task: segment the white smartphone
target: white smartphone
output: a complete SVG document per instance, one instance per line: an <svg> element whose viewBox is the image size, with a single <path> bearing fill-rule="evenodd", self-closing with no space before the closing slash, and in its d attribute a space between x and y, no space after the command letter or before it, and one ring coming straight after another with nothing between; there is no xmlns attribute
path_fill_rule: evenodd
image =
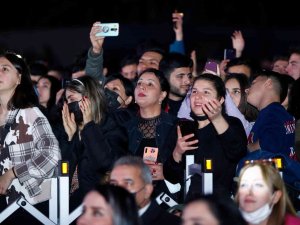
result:
<svg viewBox="0 0 300 225"><path fill-rule="evenodd" d="M94 36L100 37L117 36L119 35L119 23L102 23L98 25L101 27L101 31L95 34L97 35Z"/></svg>

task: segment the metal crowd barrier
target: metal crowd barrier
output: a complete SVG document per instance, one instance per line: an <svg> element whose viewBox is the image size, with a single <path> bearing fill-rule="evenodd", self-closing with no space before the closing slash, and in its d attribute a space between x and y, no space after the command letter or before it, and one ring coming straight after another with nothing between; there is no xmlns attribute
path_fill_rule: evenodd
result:
<svg viewBox="0 0 300 225"><path fill-rule="evenodd" d="M76 208L73 212L69 213L69 166L67 161L59 161L58 169L54 177L50 178L51 180L51 198L49 201L49 213L48 217L46 216L32 205L22 196L9 206L0 213L0 224L21 207L38 220L43 224L48 225L68 225L74 221L75 219L79 217L82 211L82 205Z"/></svg>
<svg viewBox="0 0 300 225"><path fill-rule="evenodd" d="M202 179L202 190L203 194L209 194L213 193L213 175L212 160L210 159L205 159L205 164L202 168L203 172L202 170L199 175L201 175ZM191 166L195 164L194 155L186 155L185 162L186 160L186 165L184 175L185 184L184 189L184 197L187 194L191 183L191 179L190 179L193 174L191 174ZM156 199L156 201L159 205L163 203L167 204L170 207L175 207L173 206L180 204L177 202L171 197L167 194L163 192Z"/></svg>

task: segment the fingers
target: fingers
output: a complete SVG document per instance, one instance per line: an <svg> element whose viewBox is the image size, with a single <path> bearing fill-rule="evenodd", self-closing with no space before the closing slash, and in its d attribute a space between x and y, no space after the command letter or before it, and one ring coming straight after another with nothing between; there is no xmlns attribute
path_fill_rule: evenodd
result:
<svg viewBox="0 0 300 225"><path fill-rule="evenodd" d="M204 104L202 108L205 113L206 113L208 117L210 117L214 115L216 115L220 113L222 109L221 103L218 100L214 99L210 99L209 101Z"/></svg>
<svg viewBox="0 0 300 225"><path fill-rule="evenodd" d="M90 111L90 107L91 103L87 96L84 96L82 101L81 101L79 106L84 110L82 111L88 111L89 112Z"/></svg>
<svg viewBox="0 0 300 225"><path fill-rule="evenodd" d="M163 164L161 163L153 165L150 168L152 176L154 180L160 180L164 179L163 174Z"/></svg>
<svg viewBox="0 0 300 225"><path fill-rule="evenodd" d="M146 165L150 166L155 164L155 162L148 160L143 160L145 164L148 164Z"/></svg>
<svg viewBox="0 0 300 225"><path fill-rule="evenodd" d="M104 37L99 36L99 37L95 35L100 32L101 32L102 29L101 24L100 22L95 22L92 27L90 33L90 38L92 41L96 41L100 40L103 41Z"/></svg>
<svg viewBox="0 0 300 225"><path fill-rule="evenodd" d="M197 144L199 142L197 138L196 140L185 142L189 145L188 146L192 147L196 147L197 149L197 146L191 146Z"/></svg>
<svg viewBox="0 0 300 225"><path fill-rule="evenodd" d="M182 138L182 134L181 131L180 126L177 126L177 135L178 139L181 138Z"/></svg>
<svg viewBox="0 0 300 225"><path fill-rule="evenodd" d="M195 150L199 148L195 146L196 147L190 147L187 149L185 150L188 151Z"/></svg>
<svg viewBox="0 0 300 225"><path fill-rule="evenodd" d="M75 116L73 112L72 114L71 112L70 117L66 117L69 118L70 122L74 123L75 124L76 124L75 120Z"/></svg>
<svg viewBox="0 0 300 225"><path fill-rule="evenodd" d="M194 133L191 133L182 137L182 140L186 141L191 138L195 136ZM192 131L191 130L191 132L192 132Z"/></svg>
<svg viewBox="0 0 300 225"><path fill-rule="evenodd" d="M62 116L63 122L66 122L67 120L67 116L69 115L68 108L67 104L65 103L64 103L62 111Z"/></svg>

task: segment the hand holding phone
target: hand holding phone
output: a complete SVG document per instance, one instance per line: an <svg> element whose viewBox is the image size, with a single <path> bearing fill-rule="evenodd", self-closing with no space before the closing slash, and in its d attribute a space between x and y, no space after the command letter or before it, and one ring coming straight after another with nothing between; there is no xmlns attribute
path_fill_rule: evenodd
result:
<svg viewBox="0 0 300 225"><path fill-rule="evenodd" d="M157 162L158 154L158 148L152 147L145 147L144 149L143 160L146 161Z"/></svg>
<svg viewBox="0 0 300 225"><path fill-rule="evenodd" d="M101 27L101 28L99 32L97 32L95 36L98 37L103 37L114 36L118 36L119 34L119 23L102 23L98 25Z"/></svg>
<svg viewBox="0 0 300 225"><path fill-rule="evenodd" d="M184 14L182 12L178 12L176 9L173 14L172 12L172 17L173 25L174 29L177 29L177 23L180 22L182 23L182 21Z"/></svg>
<svg viewBox="0 0 300 225"><path fill-rule="evenodd" d="M191 138L186 141L192 141L197 140L196 135L196 129L197 129L194 123L192 122L194 121L184 120L179 120L178 125L179 125L182 136L183 137L190 134L194 134L194 137ZM198 146L198 143L194 144L191 146L194 147Z"/></svg>

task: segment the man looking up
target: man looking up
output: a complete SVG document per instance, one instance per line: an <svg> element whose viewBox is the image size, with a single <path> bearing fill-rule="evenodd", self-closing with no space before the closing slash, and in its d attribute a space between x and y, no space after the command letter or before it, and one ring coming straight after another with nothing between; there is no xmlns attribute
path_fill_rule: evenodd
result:
<svg viewBox="0 0 300 225"><path fill-rule="evenodd" d="M270 71L260 71L253 81L249 90L247 98L248 102L259 110L258 117L248 137L248 150L251 152L260 149L275 153L281 153L291 158L295 157L294 145L295 131L295 121L292 115L289 114L281 104L287 96L288 84L284 78L285 75Z"/></svg>

